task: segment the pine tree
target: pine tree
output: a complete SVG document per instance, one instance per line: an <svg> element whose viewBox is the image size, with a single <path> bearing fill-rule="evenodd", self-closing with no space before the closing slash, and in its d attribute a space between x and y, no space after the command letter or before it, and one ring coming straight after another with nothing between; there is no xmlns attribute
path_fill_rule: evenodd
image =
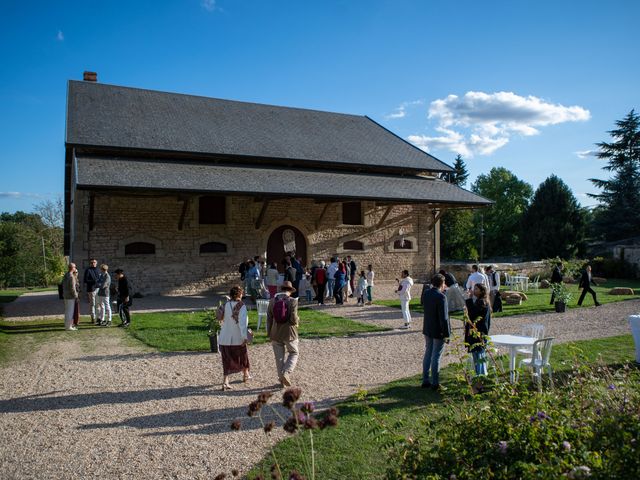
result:
<svg viewBox="0 0 640 480"><path fill-rule="evenodd" d="M640 116L632 109L623 120L616 121L617 128L608 132L614 140L612 143L603 142L596 144L599 149L597 156L608 161L607 165L602 169L612 172L613 176L609 180L589 179L602 192L598 194L588 194L592 197L598 199L600 205L595 215L594 224L595 234L609 241L619 240L640 235Z"/></svg>
<svg viewBox="0 0 640 480"><path fill-rule="evenodd" d="M441 227L441 255L443 258L460 260L475 259L478 254L474 245L476 234L473 223L473 213L469 210L452 210L445 213L442 218ZM453 169L455 170L449 174L449 182L461 187L464 186L469 175L466 165L461 155L458 154L455 159Z"/></svg>
<svg viewBox="0 0 640 480"><path fill-rule="evenodd" d="M559 257L560 258L573 258L577 255L583 253L585 245L586 223L585 210L581 208L569 187L557 176L551 175L539 186L534 195L532 202L523 215L522 230L522 243L526 253L531 258L538 259Z"/></svg>

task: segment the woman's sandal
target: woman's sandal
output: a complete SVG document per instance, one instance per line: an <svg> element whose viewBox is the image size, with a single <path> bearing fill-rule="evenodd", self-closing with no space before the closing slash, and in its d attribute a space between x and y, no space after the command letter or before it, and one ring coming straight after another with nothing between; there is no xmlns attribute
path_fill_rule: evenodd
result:
<svg viewBox="0 0 640 480"><path fill-rule="evenodd" d="M221 390L223 391L230 390L233 388L228 384L223 384Z"/></svg>
<svg viewBox="0 0 640 480"><path fill-rule="evenodd" d="M248 374L243 377L243 382L246 383L253 378L251 375L252 374Z"/></svg>

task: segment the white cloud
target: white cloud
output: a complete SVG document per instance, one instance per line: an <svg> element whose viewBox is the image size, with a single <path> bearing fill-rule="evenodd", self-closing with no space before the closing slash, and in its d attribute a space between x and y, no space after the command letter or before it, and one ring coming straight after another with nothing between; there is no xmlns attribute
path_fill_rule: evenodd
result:
<svg viewBox="0 0 640 480"><path fill-rule="evenodd" d="M578 151L574 152L579 158L584 159L588 158L589 157L597 157L598 151L594 150L585 150L581 151Z"/></svg>
<svg viewBox="0 0 640 480"><path fill-rule="evenodd" d="M56 37L57 40L60 41L64 41L65 37L64 38L64 33L60 30L58 30Z"/></svg>
<svg viewBox="0 0 640 480"><path fill-rule="evenodd" d="M471 157L476 154L489 155L508 143L512 135L532 136L541 133L538 128L567 122L584 121L590 119L590 112L582 107L553 104L533 96L522 97L512 92L487 93L470 91L463 96L452 95L431 102L427 117L438 122L436 129L445 135L433 137L412 135L408 139L424 150L442 148Z"/></svg>
<svg viewBox="0 0 640 480"><path fill-rule="evenodd" d="M15 199L22 198L42 198L43 196L42 194L25 192L0 192L0 198L11 198Z"/></svg>
<svg viewBox="0 0 640 480"><path fill-rule="evenodd" d="M210 12L214 11L216 8L216 0L202 0L201 2L201 6L206 10Z"/></svg>
<svg viewBox="0 0 640 480"><path fill-rule="evenodd" d="M395 119L404 118L407 114L407 108L424 104L424 100L417 100L413 101L409 101L403 102L391 113L385 116L386 119Z"/></svg>

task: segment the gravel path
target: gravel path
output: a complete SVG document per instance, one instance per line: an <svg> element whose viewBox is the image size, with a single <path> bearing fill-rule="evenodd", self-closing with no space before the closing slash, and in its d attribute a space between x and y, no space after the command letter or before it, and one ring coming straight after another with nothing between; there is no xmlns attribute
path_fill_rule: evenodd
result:
<svg viewBox="0 0 640 480"><path fill-rule="evenodd" d="M151 352L135 344L118 330L81 330L77 332L62 333L53 341L34 346L29 358L0 367L0 477L15 479L40 478L62 479L81 478L144 478L201 479L236 468L244 472L267 452L258 420L245 417L246 407L259 391L273 387L275 380L273 355L269 345L252 346L250 352L254 379L244 386L236 376L233 392L218 391L221 369L219 356L208 353L185 353L163 354ZM303 400L314 400L324 406L344 398L362 388L369 389L420 372L423 349L420 318L415 317L413 329L329 339L301 341L301 358L293 381L303 389ZM628 333L627 316L640 311L640 299L605 305L599 308L573 309L563 314L543 314L494 319L491 333L518 332L521 324L533 321L545 324L547 333L561 342ZM328 306L323 309L362 321L394 326L402 324L399 310L384 307ZM243 430L231 433L229 425L236 417L243 421ZM284 436L279 428L273 440Z"/></svg>

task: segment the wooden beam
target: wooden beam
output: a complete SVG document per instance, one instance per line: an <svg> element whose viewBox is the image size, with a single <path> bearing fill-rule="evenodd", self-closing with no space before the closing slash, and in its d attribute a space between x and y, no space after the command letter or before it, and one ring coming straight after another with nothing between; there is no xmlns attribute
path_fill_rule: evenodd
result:
<svg viewBox="0 0 640 480"><path fill-rule="evenodd" d="M183 197L185 198L179 198L179 201L182 201L183 203L182 209L179 221L178 228L179 231L183 230L184 224L185 219L188 208L189 202L189 198L187 197Z"/></svg>
<svg viewBox="0 0 640 480"><path fill-rule="evenodd" d="M95 196L92 192L89 197L89 231L93 231L95 225L94 221L95 203Z"/></svg>
<svg viewBox="0 0 640 480"><path fill-rule="evenodd" d="M440 209L442 210L437 210L434 214L434 225L438 222L444 210Z"/></svg>
<svg viewBox="0 0 640 480"><path fill-rule="evenodd" d="M255 228L258 229L260 228L264 219L269 203L269 199L265 199L262 205L262 207L258 217L255 224Z"/></svg>
<svg viewBox="0 0 640 480"><path fill-rule="evenodd" d="M380 228L391 212L393 205L389 205L385 211L382 217L378 222L376 226L376 229Z"/></svg>
<svg viewBox="0 0 640 480"><path fill-rule="evenodd" d="M319 217L316 221L315 224L316 230L318 230L322 221L323 220L328 209L331 204L330 203L326 203L324 206L322 211Z"/></svg>

